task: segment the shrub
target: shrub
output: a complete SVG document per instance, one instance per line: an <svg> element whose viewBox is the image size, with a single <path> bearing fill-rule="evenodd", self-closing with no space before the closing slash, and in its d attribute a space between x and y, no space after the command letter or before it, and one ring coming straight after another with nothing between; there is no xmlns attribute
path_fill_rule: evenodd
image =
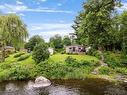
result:
<svg viewBox="0 0 127 95"><path fill-rule="evenodd" d="M67 66L63 64L57 63L50 63L50 64L46 62L40 62L42 63L38 64L37 69L38 74L45 76L49 78L60 78L58 79L63 78L64 78L64 77L67 72L66 67L67 69Z"/></svg>
<svg viewBox="0 0 127 95"><path fill-rule="evenodd" d="M78 63L76 59L71 57L72 56L68 56L65 60L65 63L66 61L67 65L72 66L74 67L78 65Z"/></svg>
<svg viewBox="0 0 127 95"><path fill-rule="evenodd" d="M26 59L30 57L30 55L29 54L25 54L25 55L20 56L17 61L21 61Z"/></svg>
<svg viewBox="0 0 127 95"><path fill-rule="evenodd" d="M108 66L112 68L121 67L122 65L123 64L119 64L121 63L115 59L117 58L115 58L108 53L104 53L105 60L104 61Z"/></svg>
<svg viewBox="0 0 127 95"><path fill-rule="evenodd" d="M103 75L109 75L111 70L109 67L102 67L100 68L99 69L99 73Z"/></svg>
<svg viewBox="0 0 127 95"><path fill-rule="evenodd" d="M127 66L127 55L122 54L121 58L120 63L126 66Z"/></svg>
<svg viewBox="0 0 127 95"><path fill-rule="evenodd" d="M27 79L31 78L29 77L30 69L27 65L16 65L14 66L10 69L11 73L11 79L18 80Z"/></svg>
<svg viewBox="0 0 127 95"><path fill-rule="evenodd" d="M101 56L99 52L95 49L91 48L87 53L89 55L94 56L99 59L101 59Z"/></svg>
<svg viewBox="0 0 127 95"><path fill-rule="evenodd" d="M15 53L14 58L21 57L19 56L26 54L23 52L21 52L16 54Z"/></svg>
<svg viewBox="0 0 127 95"><path fill-rule="evenodd" d="M0 72L0 80L9 80L11 73L9 70L4 70Z"/></svg>
<svg viewBox="0 0 127 95"><path fill-rule="evenodd" d="M121 73L125 75L127 75L127 68L125 67L123 68L116 68L115 70L116 72Z"/></svg>
<svg viewBox="0 0 127 95"><path fill-rule="evenodd" d="M34 62L41 63L39 62L44 61L49 58L49 54L50 56L47 45L45 43L41 43L35 47L33 51L32 58L36 61Z"/></svg>
<svg viewBox="0 0 127 95"><path fill-rule="evenodd" d="M90 62L83 60L82 59L79 63L80 66L90 66L95 65Z"/></svg>

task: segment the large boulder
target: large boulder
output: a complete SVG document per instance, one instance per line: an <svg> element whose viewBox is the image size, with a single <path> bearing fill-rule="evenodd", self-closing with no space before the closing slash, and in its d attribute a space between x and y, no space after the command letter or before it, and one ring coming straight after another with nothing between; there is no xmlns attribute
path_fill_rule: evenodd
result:
<svg viewBox="0 0 127 95"><path fill-rule="evenodd" d="M50 86L51 84L50 80L49 80L46 78L42 76L38 77L37 77L34 84L33 85L34 88L40 88Z"/></svg>

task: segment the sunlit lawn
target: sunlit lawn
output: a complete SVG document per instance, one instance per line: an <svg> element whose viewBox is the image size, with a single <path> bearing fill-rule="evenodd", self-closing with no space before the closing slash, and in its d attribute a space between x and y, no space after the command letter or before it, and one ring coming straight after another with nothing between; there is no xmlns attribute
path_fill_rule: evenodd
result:
<svg viewBox="0 0 127 95"><path fill-rule="evenodd" d="M51 56L50 56L49 60L51 60L55 62L64 62L67 57L70 56L73 58L74 58L79 61L83 60L90 61L100 61L95 57L87 55L75 55L61 54L55 54Z"/></svg>

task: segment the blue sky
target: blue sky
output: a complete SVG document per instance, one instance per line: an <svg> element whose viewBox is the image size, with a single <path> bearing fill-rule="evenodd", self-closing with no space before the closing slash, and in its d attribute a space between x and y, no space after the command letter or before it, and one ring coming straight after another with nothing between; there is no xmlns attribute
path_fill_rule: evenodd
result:
<svg viewBox="0 0 127 95"><path fill-rule="evenodd" d="M27 24L28 29L30 36L30 37L37 34L42 36L47 42L49 38L56 34L60 34L62 36L67 35L72 32L74 32L74 30L70 27L73 25L73 21L74 21L76 15L78 15L78 11L79 13L82 9L82 3L86 1L84 0L0 0L0 9L2 13L6 14L11 13L15 13L21 17L25 24ZM121 11L125 9L127 9L127 0L123 0L123 7L117 10Z"/></svg>

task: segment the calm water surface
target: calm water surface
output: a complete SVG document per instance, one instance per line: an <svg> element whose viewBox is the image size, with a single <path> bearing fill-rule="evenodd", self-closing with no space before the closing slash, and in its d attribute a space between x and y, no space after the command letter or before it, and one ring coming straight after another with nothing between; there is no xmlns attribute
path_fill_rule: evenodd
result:
<svg viewBox="0 0 127 95"><path fill-rule="evenodd" d="M127 95L127 84L116 85L107 81L100 79L87 79L83 80L50 80L52 81L52 85L48 87L40 89L33 89L29 88L29 85L30 81L12 81L0 82L0 95Z"/></svg>

